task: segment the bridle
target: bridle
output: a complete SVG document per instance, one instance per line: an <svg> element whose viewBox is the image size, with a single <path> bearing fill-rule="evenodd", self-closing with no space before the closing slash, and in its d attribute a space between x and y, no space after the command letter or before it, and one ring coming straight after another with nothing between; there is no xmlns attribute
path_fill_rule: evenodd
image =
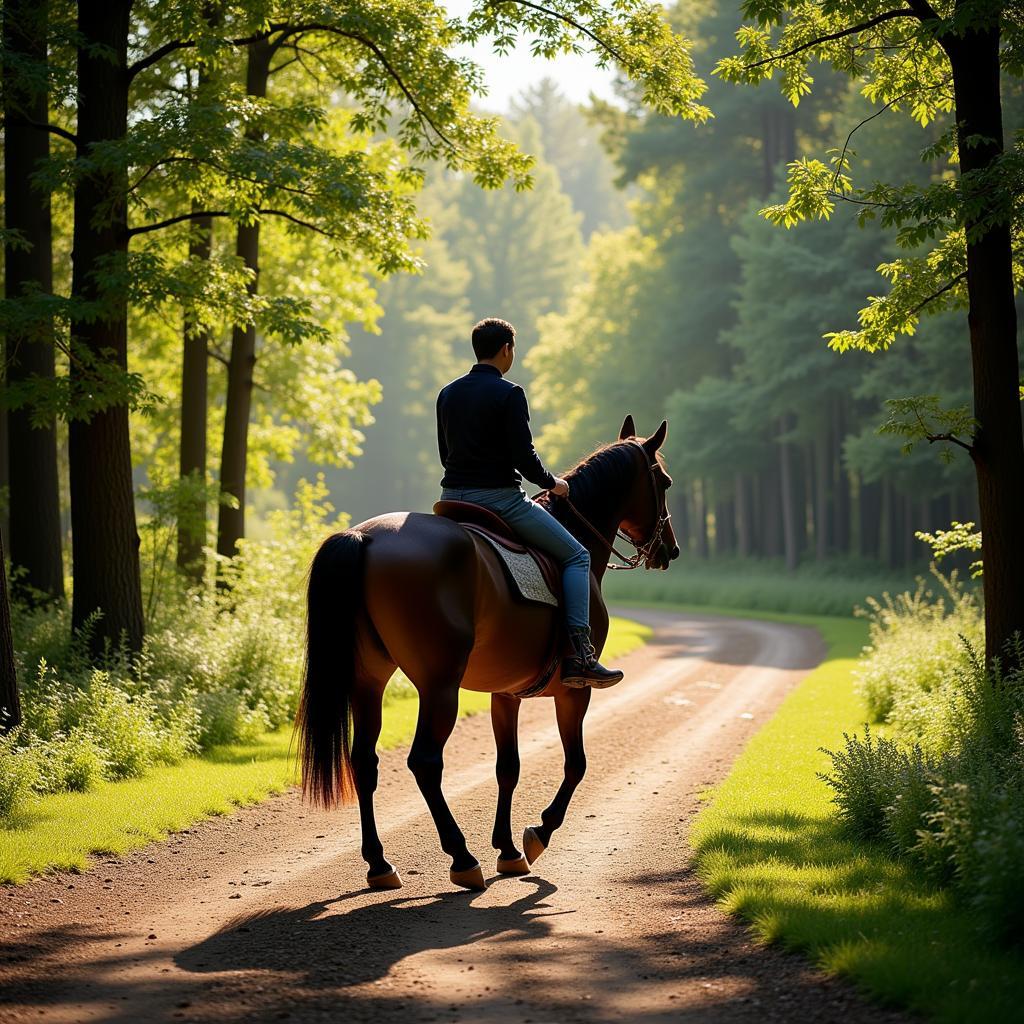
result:
<svg viewBox="0 0 1024 1024"><path fill-rule="evenodd" d="M592 523L581 514L567 495L561 498L575 515L608 550L610 555L617 557L623 564L615 564L609 560L606 567L610 570L630 570L638 568L642 565L649 568L651 560L660 543L665 530L671 520L664 494L659 498L658 490L655 478L654 463L648 458L647 453L640 442L631 439L626 442L639 449L648 473L655 499L655 505L660 505L659 516L650 536L645 542L639 542L619 528L616 529L616 536L634 547L636 552L630 556L624 555L595 528Z"/></svg>

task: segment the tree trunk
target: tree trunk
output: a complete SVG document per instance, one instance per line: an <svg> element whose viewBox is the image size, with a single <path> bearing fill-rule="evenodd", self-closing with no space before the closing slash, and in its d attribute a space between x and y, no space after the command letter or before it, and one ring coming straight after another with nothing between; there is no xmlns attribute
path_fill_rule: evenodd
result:
<svg viewBox="0 0 1024 1024"><path fill-rule="evenodd" d="M737 472L734 477L735 511L736 553L739 558L748 558L751 552L750 523L750 515L747 480L743 473Z"/></svg>
<svg viewBox="0 0 1024 1024"><path fill-rule="evenodd" d="M681 552L688 553L691 549L689 502L684 492L682 500L673 499L668 501L668 505L675 518L674 532ZM671 494L677 494L674 490Z"/></svg>
<svg viewBox="0 0 1024 1024"><path fill-rule="evenodd" d="M814 443L814 513L815 557L818 562L823 561L828 553L828 524L829 520L828 497L828 480L831 469L829 457L830 452L829 433L826 425L823 425Z"/></svg>
<svg viewBox="0 0 1024 1024"><path fill-rule="evenodd" d="M704 559L708 558L707 514L705 496L704 481L699 479L694 481L692 486L693 502L693 515L692 519L695 542L695 553L698 558Z"/></svg>
<svg viewBox="0 0 1024 1024"><path fill-rule="evenodd" d="M734 507L733 502L727 499L720 499L715 502L716 540L715 547L715 553L717 557L727 557L733 554L735 549L734 522Z"/></svg>
<svg viewBox="0 0 1024 1024"><path fill-rule="evenodd" d="M29 409L21 408L7 413L7 438L10 556L13 565L24 571L12 580L13 591L25 599L61 599L64 595L55 418L51 417L41 428L32 426ZM12 300L33 289L44 295L52 294L52 226L49 193L32 187L31 174L49 160L49 133L38 126L49 122L48 93L43 74L39 90L26 87L15 71L8 70L4 87L4 173L6 229L19 231L31 249L5 247L5 295ZM4 50L46 68L48 12L46 0L8 0L3 9ZM32 377L53 381L54 374L53 319L45 315L25 334L7 334L5 356L7 379L11 384Z"/></svg>
<svg viewBox="0 0 1024 1024"><path fill-rule="evenodd" d="M0 538L0 735L17 726L21 721L22 717L16 670L12 634L4 549Z"/></svg>
<svg viewBox="0 0 1024 1024"><path fill-rule="evenodd" d="M972 216L965 221L968 234L967 261L968 318L972 355L974 412L978 425L972 452L976 473L985 570L983 576L987 659L1005 655L1013 634L1024 629L1024 547L1019 536L1024 517L1024 443L1018 387L1020 376L1012 270L1011 226L1002 219L975 234L975 226L992 212L992 202L978 186L967 186L966 201L974 200ZM952 66L956 113L961 137L981 140L959 149L961 174L985 170L1003 151L998 28L966 29L962 36L942 39Z"/></svg>
<svg viewBox="0 0 1024 1024"><path fill-rule="evenodd" d="M866 483L862 479L860 483L858 505L859 517L860 553L864 558L881 559L880 541L881 537L881 486L878 482Z"/></svg>
<svg viewBox="0 0 1024 1024"><path fill-rule="evenodd" d="M779 472L769 468L762 476L762 492L761 505L763 510L762 533L762 554L769 558L778 558L783 552L782 502Z"/></svg>
<svg viewBox="0 0 1024 1024"><path fill-rule="evenodd" d="M235 325L230 353L220 474L221 492L235 499L235 508L223 503L219 506L217 548L219 555L232 558L237 554L238 542L245 536L245 516L247 447L255 362L255 325ZM249 45L247 76L247 94L257 97L265 97L273 47L265 40ZM252 274L247 290L254 295L258 289L259 227L259 222L237 228L236 253Z"/></svg>
<svg viewBox="0 0 1024 1024"><path fill-rule="evenodd" d="M896 538L897 532L894 513L895 497L892 485L888 479L883 479L881 486L880 521L881 544L880 549L881 558L888 569L896 568Z"/></svg>
<svg viewBox="0 0 1024 1024"><path fill-rule="evenodd" d="M843 401L840 397L835 404L832 438L833 489L833 527L831 533L833 549L843 556L852 554L851 519L851 484L849 475L844 464L843 443L846 432L846 421Z"/></svg>
<svg viewBox="0 0 1024 1024"><path fill-rule="evenodd" d="M182 393L179 470L182 479L192 478L201 485L206 484L209 334L186 321L183 336ZM197 584L202 583L204 572L203 547L206 541L206 499L204 489L189 501L179 517L177 543L177 567ZM212 218L204 217L195 222L189 248L189 257L194 260L208 261L211 254ZM194 200L193 212L199 208Z"/></svg>
<svg viewBox="0 0 1024 1024"><path fill-rule="evenodd" d="M79 630L98 610L103 614L90 633L93 654L101 654L106 640L116 644L123 638L131 650L141 650L144 628L127 406L117 405L95 413L89 421L73 420L69 426L69 457L74 579L72 627ZM127 300L123 292L102 291L102 278L125 264L128 246L126 215L127 171L123 166L106 167L82 178L75 188L72 295L85 302L103 301L104 311L98 318L72 322L71 329L73 358L71 372L80 388L90 385L88 362L108 363L121 372L127 371ZM79 29L83 44L78 51L78 150L86 156L94 145L124 140L127 130L129 80L126 74L130 0L79 4ZM97 223L97 210L110 211Z"/></svg>
<svg viewBox="0 0 1024 1024"><path fill-rule="evenodd" d="M797 504L794 492L794 476L792 462L792 446L790 442L780 440L779 445L780 472L779 476L783 533L783 547L786 569L791 572L796 570L798 560L796 529ZM789 431L788 416L783 416L779 422L779 432L782 436Z"/></svg>

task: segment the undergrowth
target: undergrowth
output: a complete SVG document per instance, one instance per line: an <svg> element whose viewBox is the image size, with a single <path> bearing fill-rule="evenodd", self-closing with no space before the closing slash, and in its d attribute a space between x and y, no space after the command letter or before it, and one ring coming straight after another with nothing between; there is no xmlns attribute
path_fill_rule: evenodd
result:
<svg viewBox="0 0 1024 1024"><path fill-rule="evenodd" d="M1024 893L1019 884L1024 872L1024 680L1022 644L1007 652L1008 671L997 662L987 668L977 652L983 642L983 620L975 599L959 587L955 578L938 577L942 587L937 595L921 587L894 600L873 603L869 611L871 641L854 674L877 734L867 724L861 733L844 734L842 746L828 752L832 767L820 776L831 787L840 819L850 835L884 844L891 854L917 866L938 885L950 885L976 913L979 928L995 939L1019 945L1024 939Z"/></svg>

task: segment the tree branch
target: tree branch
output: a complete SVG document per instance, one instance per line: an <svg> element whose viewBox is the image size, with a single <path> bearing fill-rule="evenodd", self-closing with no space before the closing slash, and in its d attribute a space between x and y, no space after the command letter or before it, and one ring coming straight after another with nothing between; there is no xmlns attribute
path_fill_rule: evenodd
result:
<svg viewBox="0 0 1024 1024"><path fill-rule="evenodd" d="M832 185L833 193L837 187L843 164L853 134L862 127L898 103L913 95L918 90L913 90L895 98L885 104L878 110L862 120L850 130L846 138L836 169ZM940 82L926 89L938 89L949 83L950 77Z"/></svg>
<svg viewBox="0 0 1024 1024"><path fill-rule="evenodd" d="M965 270L953 278L943 286L925 298L912 309L910 311L908 315L914 315L933 301L954 287L961 281L967 277L967 271Z"/></svg>
<svg viewBox="0 0 1024 1024"><path fill-rule="evenodd" d="M225 367L229 367L229 359L222 354L216 349L211 346L208 346L207 351L208 358L211 358L219 362Z"/></svg>
<svg viewBox="0 0 1024 1024"><path fill-rule="evenodd" d="M942 442L947 442L955 444L963 448L969 453L973 453L974 449L973 445L967 443L958 438L955 434L949 433L932 434L926 433L925 436L929 443Z"/></svg>
<svg viewBox="0 0 1024 1024"><path fill-rule="evenodd" d="M49 133L64 139L77 147L78 141L77 135L55 124L47 124L36 122L26 118L20 118L21 125L45 131ZM2 122L5 131L10 123L5 118ZM15 123L12 127L18 125Z"/></svg>
<svg viewBox="0 0 1024 1024"><path fill-rule="evenodd" d="M587 36L609 53L621 64L626 64L625 59L621 53L595 33L579 22L560 12L551 10L540 4L534 3L529 0L491 0L491 6L495 6L512 3L529 8L566 24Z"/></svg>
<svg viewBox="0 0 1024 1024"><path fill-rule="evenodd" d="M286 23L273 23L264 31L250 36L228 40L230 46L243 46L269 38L277 33L281 33L274 43L274 50L280 48L289 37L317 31L352 40L371 50L400 89L422 122L426 123L449 148L456 152L460 149L437 125L421 106L394 67L377 44L362 34L338 28L329 24L311 23L291 26ZM195 46L195 40L175 40L168 43L131 65L127 72L130 81L140 72L178 50ZM620 56L610 47L583 26L571 21L579 30L591 36L620 60ZM525 0L499 0L499 2L514 2L521 3L554 16L559 16Z"/></svg>
<svg viewBox="0 0 1024 1024"><path fill-rule="evenodd" d="M127 234L129 238L169 227L179 223L210 217L228 217L232 215L225 211L194 211L189 213L175 216L161 221L135 227L128 229Z"/></svg>
<svg viewBox="0 0 1024 1024"><path fill-rule="evenodd" d="M209 217L232 217L228 211L194 211L176 216L161 221L130 228L127 233L129 238L159 230L181 223ZM260 209L253 211L260 216L276 216L327 237L334 237L332 233L311 222L302 219L286 211L275 209Z"/></svg>
<svg viewBox="0 0 1024 1024"><path fill-rule="evenodd" d="M864 31L884 22L898 18L919 16L909 7L885 12L856 25L821 36L801 44L785 52L776 54L744 66L744 69L748 70L786 59L812 47Z"/></svg>

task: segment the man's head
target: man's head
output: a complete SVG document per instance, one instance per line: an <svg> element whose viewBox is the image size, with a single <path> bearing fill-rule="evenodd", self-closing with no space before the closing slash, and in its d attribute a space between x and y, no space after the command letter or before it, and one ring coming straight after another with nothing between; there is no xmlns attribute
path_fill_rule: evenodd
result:
<svg viewBox="0 0 1024 1024"><path fill-rule="evenodd" d="M515 329L509 322L496 318L486 318L475 324L472 333L472 345L478 361L494 364L503 374L507 372L514 360Z"/></svg>

